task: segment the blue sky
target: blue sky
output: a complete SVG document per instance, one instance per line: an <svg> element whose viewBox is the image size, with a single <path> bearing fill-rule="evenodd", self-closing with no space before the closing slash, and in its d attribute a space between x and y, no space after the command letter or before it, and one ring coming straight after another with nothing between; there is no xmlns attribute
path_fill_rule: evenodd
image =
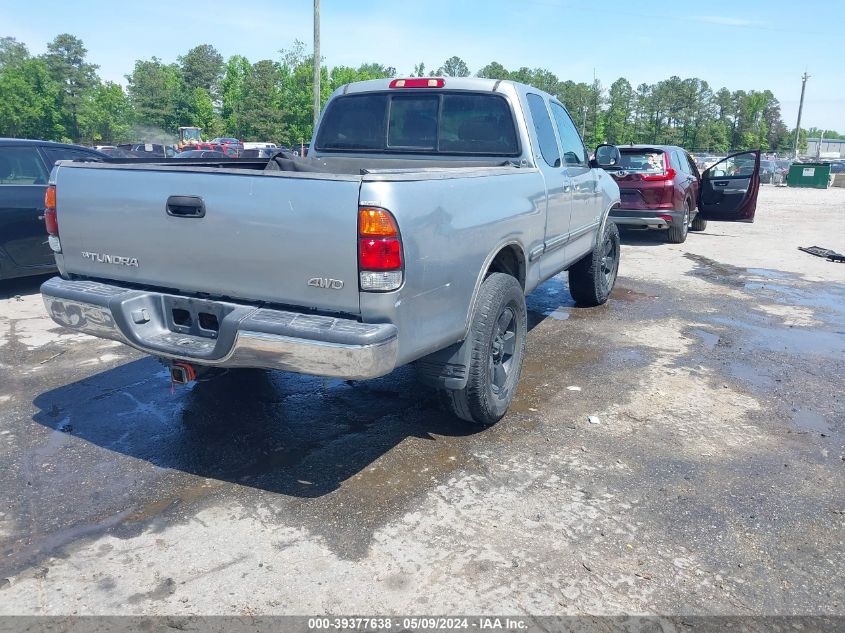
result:
<svg viewBox="0 0 845 633"><path fill-rule="evenodd" d="M800 76L806 68L812 76L808 84L803 124L845 131L845 73L833 47L841 46L845 15L845 0L762 0L649 2L570 0L490 0L473 2L454 0L322 0L322 53L328 66L376 61L396 67L400 73L410 73L419 60L434 69L452 54L464 59L473 72L494 59L510 69L522 66L548 68L561 78L590 82L594 72L606 87L621 75L635 85L676 75L706 79L715 88L772 90L780 101L787 125L794 126L800 91ZM147 0L142 2L93 0L23 2L19 0L0 0L0 35L10 35L26 43L34 54L44 52L48 40L65 31L82 38L102 77L123 83L135 59L156 56L169 62L199 43L211 43L225 56L242 53L252 61L279 58L278 50L301 38L311 48L311 0L209 0L204 2Z"/></svg>

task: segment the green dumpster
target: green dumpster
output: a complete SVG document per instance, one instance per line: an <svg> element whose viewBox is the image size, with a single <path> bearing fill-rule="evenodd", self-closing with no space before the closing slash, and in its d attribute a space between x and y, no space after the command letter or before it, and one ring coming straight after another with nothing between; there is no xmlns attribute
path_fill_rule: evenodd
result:
<svg viewBox="0 0 845 633"><path fill-rule="evenodd" d="M793 187L828 188L830 185L830 165L821 163L793 163L790 167L787 179L788 186Z"/></svg>

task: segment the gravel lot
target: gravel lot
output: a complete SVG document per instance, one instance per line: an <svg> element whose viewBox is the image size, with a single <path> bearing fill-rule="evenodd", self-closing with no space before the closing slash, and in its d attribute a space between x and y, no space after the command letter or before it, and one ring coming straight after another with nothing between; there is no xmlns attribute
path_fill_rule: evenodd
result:
<svg viewBox="0 0 845 633"><path fill-rule="evenodd" d="M357 384L278 373L250 372L171 391L164 368L154 360L114 343L62 332L46 317L33 280L0 285L0 540L0 614L289 614L492 613L505 614L845 614L845 267L797 251L797 246L818 245L845 252L845 189L809 190L763 187L755 225L714 224L677 246L655 233L626 233L618 287L607 307L574 309L563 275L544 284L528 298L532 325L522 383L512 412L493 428L476 433L447 417L406 368L380 380Z"/></svg>

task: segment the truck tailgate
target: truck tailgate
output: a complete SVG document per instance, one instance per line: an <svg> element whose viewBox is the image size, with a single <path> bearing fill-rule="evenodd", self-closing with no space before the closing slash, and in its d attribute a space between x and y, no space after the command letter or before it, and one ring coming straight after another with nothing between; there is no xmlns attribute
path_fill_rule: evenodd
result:
<svg viewBox="0 0 845 633"><path fill-rule="evenodd" d="M56 175L59 230L65 267L71 274L150 285L185 292L269 302L353 314L359 313L357 270L357 210L360 181L347 176L317 178L203 171L60 165ZM178 215L185 209L168 209L168 200L175 196L201 198L205 210L201 217ZM329 283L311 282L314 278L343 281Z"/></svg>

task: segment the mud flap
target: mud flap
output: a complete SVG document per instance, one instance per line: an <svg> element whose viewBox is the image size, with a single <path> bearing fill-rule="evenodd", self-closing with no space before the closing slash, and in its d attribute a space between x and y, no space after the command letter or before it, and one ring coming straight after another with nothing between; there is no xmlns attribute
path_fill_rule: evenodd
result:
<svg viewBox="0 0 845 633"><path fill-rule="evenodd" d="M424 357L414 362L419 379L422 383L435 388L457 390L463 389L467 385L471 346L466 338L463 342L455 344Z"/></svg>

